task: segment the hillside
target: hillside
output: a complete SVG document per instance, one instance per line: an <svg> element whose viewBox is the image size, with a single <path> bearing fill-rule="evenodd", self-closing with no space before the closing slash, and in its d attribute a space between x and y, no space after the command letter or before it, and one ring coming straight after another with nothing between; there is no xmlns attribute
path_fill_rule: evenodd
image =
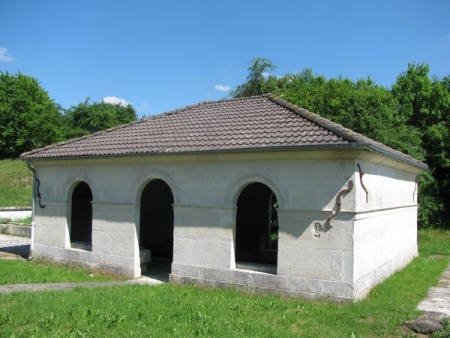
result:
<svg viewBox="0 0 450 338"><path fill-rule="evenodd" d="M0 207L17 206L31 206L32 190L32 173L26 166L24 162L10 159L0 160Z"/></svg>

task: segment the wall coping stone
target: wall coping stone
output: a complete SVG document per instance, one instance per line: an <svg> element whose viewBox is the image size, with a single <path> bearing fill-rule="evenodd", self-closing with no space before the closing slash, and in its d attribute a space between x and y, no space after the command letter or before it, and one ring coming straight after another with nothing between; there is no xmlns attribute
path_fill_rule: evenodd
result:
<svg viewBox="0 0 450 338"><path fill-rule="evenodd" d="M0 233L10 235L30 238L31 236L31 226L12 223L7 223L9 224L0 224Z"/></svg>

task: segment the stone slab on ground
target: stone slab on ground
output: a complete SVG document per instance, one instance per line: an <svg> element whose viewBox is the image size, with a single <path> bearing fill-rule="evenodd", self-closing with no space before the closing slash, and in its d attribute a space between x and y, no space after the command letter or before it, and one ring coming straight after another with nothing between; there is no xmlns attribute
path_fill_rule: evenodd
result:
<svg viewBox="0 0 450 338"><path fill-rule="evenodd" d="M420 310L425 312L420 318L406 321L402 324L417 333L424 334L429 334L443 329L446 319L450 317L450 263L440 277L439 284L435 287L431 287L428 292L426 298L421 301L418 306L419 311Z"/></svg>
<svg viewBox="0 0 450 338"><path fill-rule="evenodd" d="M432 333L443 329L446 321L447 315L437 312L425 312L420 318L406 321L402 324L407 327L415 333L426 334L428 335Z"/></svg>
<svg viewBox="0 0 450 338"><path fill-rule="evenodd" d="M7 223L9 224L0 224L0 233L13 236L26 237L31 237L31 226L30 226L19 224Z"/></svg>
<svg viewBox="0 0 450 338"><path fill-rule="evenodd" d="M419 310L430 312L437 312L442 313L450 317L450 263L442 275L441 274L440 280L437 286L430 288L425 299L420 302L418 306Z"/></svg>
<svg viewBox="0 0 450 338"><path fill-rule="evenodd" d="M118 282L94 282L72 283L44 283L24 284L20 284L6 285L0 286L0 294L4 294L18 292L27 292L50 291L60 291L71 290L77 288L88 288L105 287L123 285L131 285L135 284L140 285L155 285L162 284L165 283L159 280L148 277L140 277L135 279L126 281Z"/></svg>

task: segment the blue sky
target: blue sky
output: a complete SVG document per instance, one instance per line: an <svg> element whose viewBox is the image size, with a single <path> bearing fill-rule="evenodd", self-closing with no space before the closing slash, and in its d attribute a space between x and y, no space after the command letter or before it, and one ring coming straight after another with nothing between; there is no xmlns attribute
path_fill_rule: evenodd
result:
<svg viewBox="0 0 450 338"><path fill-rule="evenodd" d="M312 68L313 72L330 78L341 75L354 80L369 76L377 83L389 87L395 82L397 76L406 69L409 62L425 62L430 65L431 74L442 77L450 74L450 0L404 0L350 1L250 0L147 0L64 0L0 0L0 71L14 74L18 72L37 78L53 99L66 108L75 105L89 97L96 102L108 97L120 98L133 105L140 115L149 115L168 111L207 100L218 100L228 96L228 89L245 82L250 61L256 57L266 57L276 65L275 75L298 72L306 68Z"/></svg>

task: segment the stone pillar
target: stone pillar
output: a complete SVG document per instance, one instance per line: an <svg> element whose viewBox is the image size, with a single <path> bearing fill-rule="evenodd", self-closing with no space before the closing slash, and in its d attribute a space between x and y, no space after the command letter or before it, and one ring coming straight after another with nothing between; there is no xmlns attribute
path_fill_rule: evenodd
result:
<svg viewBox="0 0 450 338"><path fill-rule="evenodd" d="M67 209L70 209L70 203L66 201L43 201L45 208L36 207L36 212L35 219L36 223L35 234L35 242L43 246L62 248L70 247L70 241L67 220Z"/></svg>
<svg viewBox="0 0 450 338"><path fill-rule="evenodd" d="M178 265L205 267L223 269L233 269L235 266L234 253L234 231L236 215L236 207L209 207L186 205L174 205L174 243L173 270Z"/></svg>
<svg viewBox="0 0 450 338"><path fill-rule="evenodd" d="M140 276L139 247L136 226L136 211L138 207L134 204L122 203L92 202L93 208L92 239L92 252L101 256L102 263L124 269L129 271L133 270L134 277Z"/></svg>

